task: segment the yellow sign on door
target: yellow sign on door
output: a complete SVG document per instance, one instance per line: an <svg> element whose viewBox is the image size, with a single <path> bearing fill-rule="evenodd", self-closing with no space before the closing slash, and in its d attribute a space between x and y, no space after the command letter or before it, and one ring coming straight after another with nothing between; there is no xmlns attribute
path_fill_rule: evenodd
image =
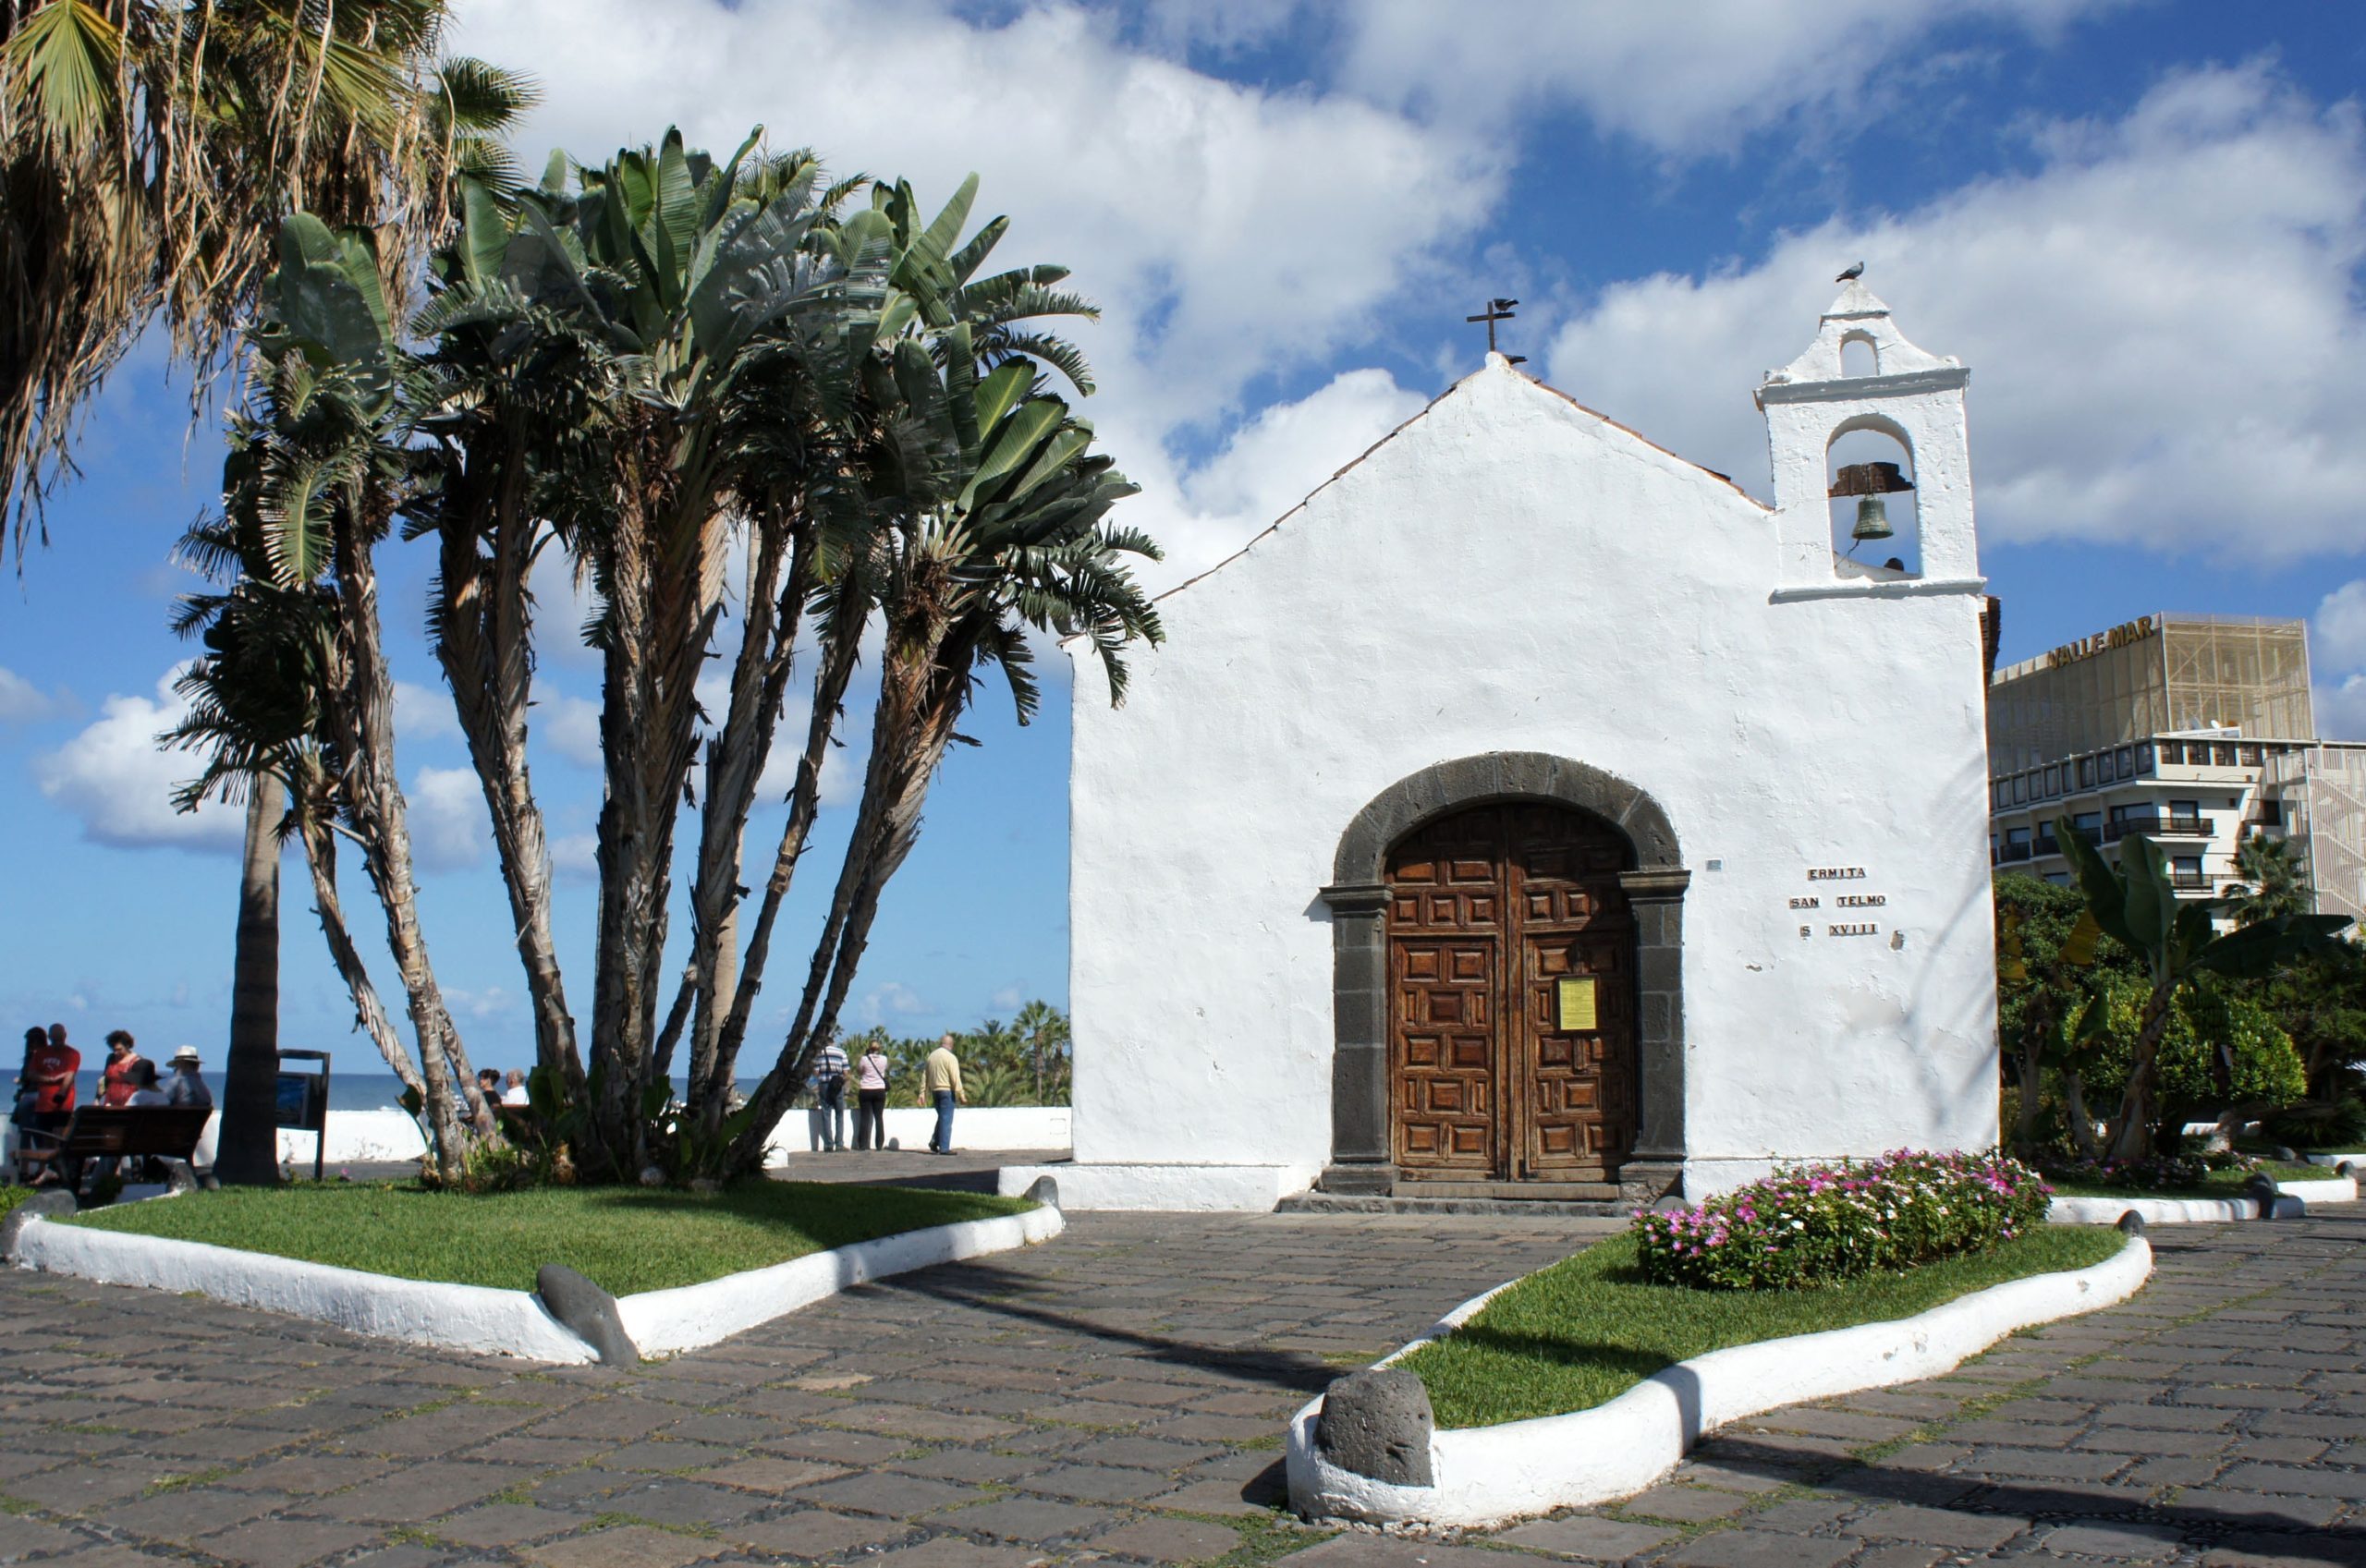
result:
<svg viewBox="0 0 2366 1568"><path fill-rule="evenodd" d="M1596 980L1593 977L1563 977L1557 982L1557 1027L1564 1031L1591 1031L1598 1028Z"/></svg>

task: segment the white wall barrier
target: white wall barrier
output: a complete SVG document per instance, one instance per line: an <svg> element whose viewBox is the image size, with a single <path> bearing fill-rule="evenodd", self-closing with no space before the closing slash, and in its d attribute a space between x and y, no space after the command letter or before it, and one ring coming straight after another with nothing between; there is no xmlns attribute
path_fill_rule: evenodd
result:
<svg viewBox="0 0 2366 1568"><path fill-rule="evenodd" d="M1066 1149L1069 1145L1070 1112L1067 1107L959 1107L953 1127L957 1149L978 1151ZM415 1161L424 1152L424 1141L415 1122L399 1110L330 1110L323 1162L332 1176L340 1165ZM794 1109L775 1125L769 1164L777 1168L788 1162L788 1155L823 1148L820 1112ZM925 1150L934 1125L933 1111L895 1106L886 1112L884 1136L904 1150ZM314 1157L315 1135L284 1128L279 1135L281 1159L308 1175ZM200 1141L197 1164L211 1165L219 1124L218 1112ZM6 1127L8 1151L14 1151L14 1127ZM851 1136L853 1113L850 1106L847 1117Z"/></svg>

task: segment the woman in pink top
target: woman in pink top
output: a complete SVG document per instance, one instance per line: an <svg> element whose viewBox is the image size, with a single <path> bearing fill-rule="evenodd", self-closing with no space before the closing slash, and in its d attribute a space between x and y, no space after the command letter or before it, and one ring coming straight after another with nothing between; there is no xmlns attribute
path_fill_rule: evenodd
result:
<svg viewBox="0 0 2366 1568"><path fill-rule="evenodd" d="M852 1147L857 1150L884 1149L884 1111L888 1084L889 1060L874 1039L857 1061L855 1068L858 1101Z"/></svg>

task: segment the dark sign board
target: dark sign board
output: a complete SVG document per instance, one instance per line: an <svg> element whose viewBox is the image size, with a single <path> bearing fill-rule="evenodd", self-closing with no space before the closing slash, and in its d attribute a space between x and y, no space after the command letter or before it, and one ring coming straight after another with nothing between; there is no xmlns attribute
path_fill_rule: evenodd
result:
<svg viewBox="0 0 2366 1568"><path fill-rule="evenodd" d="M276 1077L276 1105L275 1126L320 1132L324 1126L326 1108L326 1080L323 1075L282 1072Z"/></svg>

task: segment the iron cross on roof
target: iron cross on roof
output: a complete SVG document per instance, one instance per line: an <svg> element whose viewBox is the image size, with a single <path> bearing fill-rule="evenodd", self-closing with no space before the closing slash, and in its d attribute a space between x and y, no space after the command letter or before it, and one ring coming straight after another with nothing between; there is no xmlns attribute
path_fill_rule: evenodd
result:
<svg viewBox="0 0 2366 1568"><path fill-rule="evenodd" d="M1466 317L1468 322L1475 323L1482 322L1486 323L1490 355L1497 353L1496 326L1497 322L1514 319L1514 309L1519 301L1513 298L1495 298L1490 300L1488 308L1483 313ZM1526 356L1507 356L1507 361L1514 364L1525 362Z"/></svg>

